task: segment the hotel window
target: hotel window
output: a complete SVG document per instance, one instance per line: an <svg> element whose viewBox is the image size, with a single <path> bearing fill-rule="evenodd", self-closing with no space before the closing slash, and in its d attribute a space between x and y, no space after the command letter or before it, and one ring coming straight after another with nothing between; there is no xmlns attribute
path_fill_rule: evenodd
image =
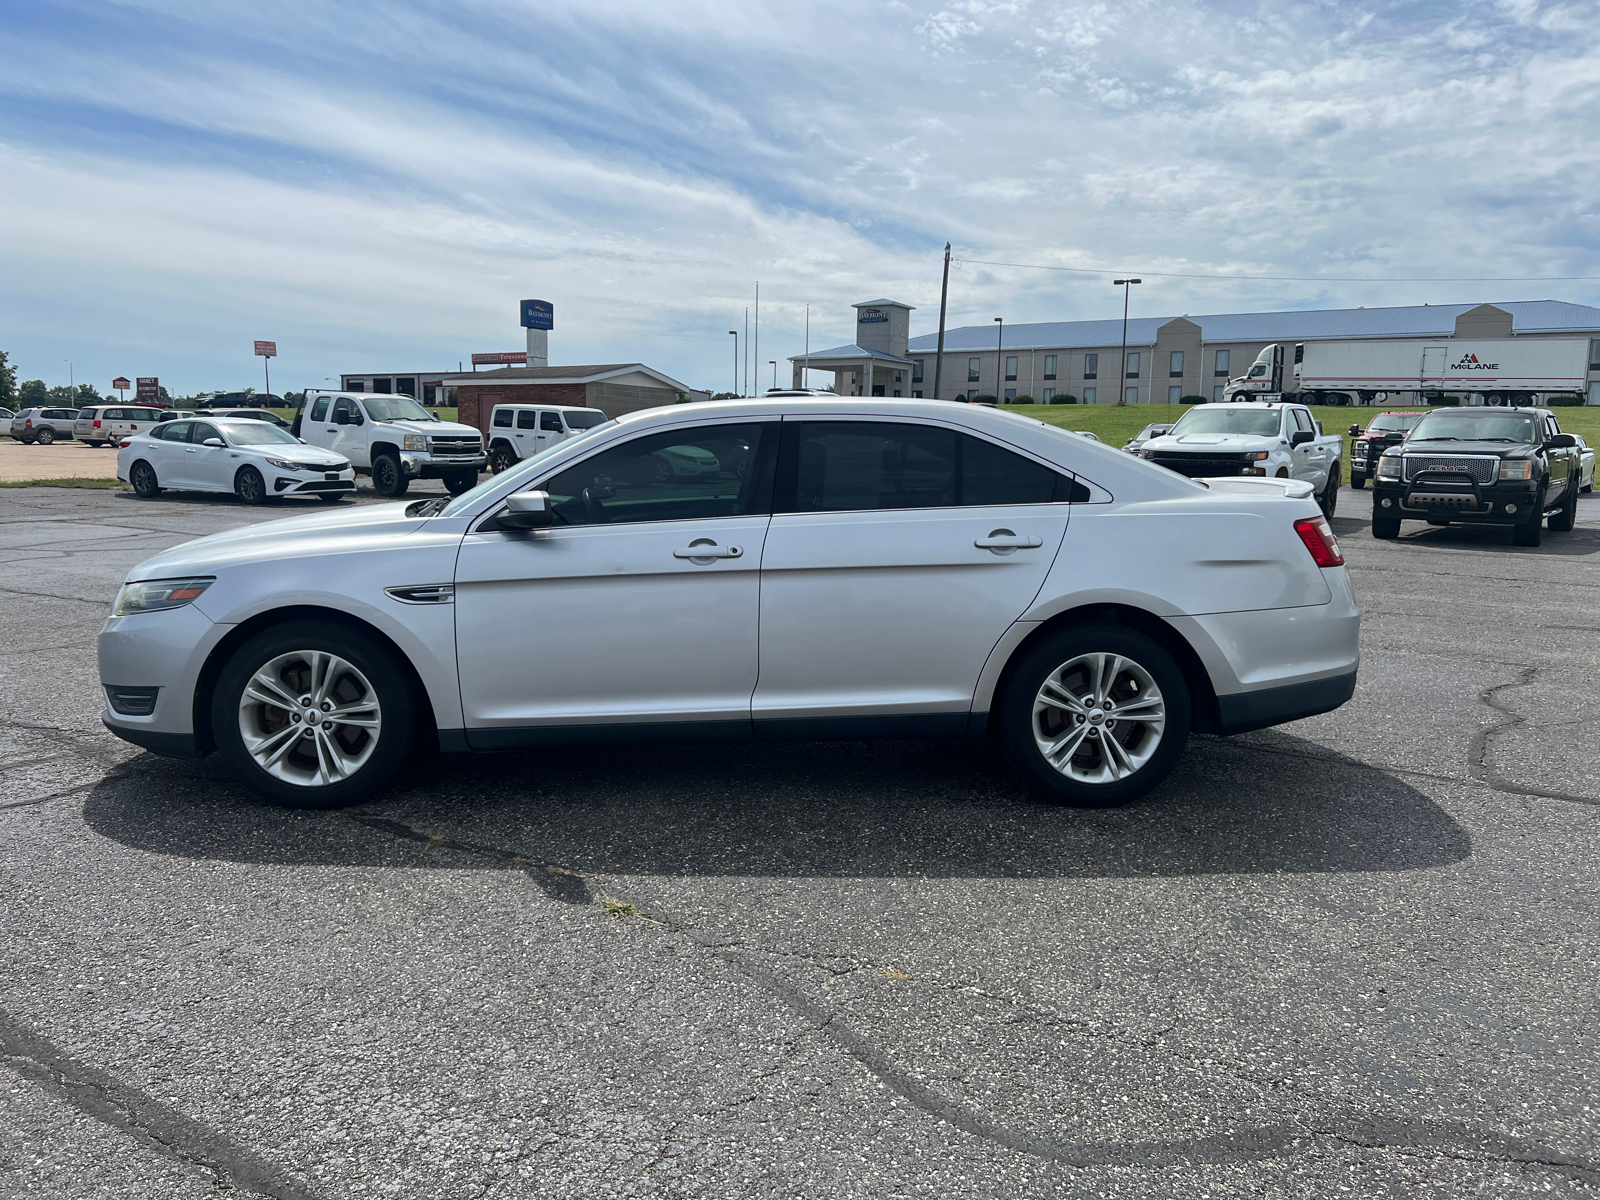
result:
<svg viewBox="0 0 1600 1200"><path fill-rule="evenodd" d="M914 360L912 376L912 384L924 383L924 360Z"/></svg>
<svg viewBox="0 0 1600 1200"><path fill-rule="evenodd" d="M1133 405L1138 403L1139 390L1137 386L1134 386L1125 388L1124 395L1124 400L1125 404Z"/></svg>
<svg viewBox="0 0 1600 1200"><path fill-rule="evenodd" d="M1213 388L1212 402L1219 403L1223 401L1223 396L1226 385L1220 384L1216 384Z"/></svg>
<svg viewBox="0 0 1600 1200"><path fill-rule="evenodd" d="M980 379L981 359L974 357L968 359L968 382L978 382Z"/></svg>
<svg viewBox="0 0 1600 1200"><path fill-rule="evenodd" d="M1174 404L1179 403L1182 392L1181 386L1176 385L1174 386L1169 386L1168 393L1168 404Z"/></svg>
<svg viewBox="0 0 1600 1200"><path fill-rule="evenodd" d="M1057 376L1057 355L1047 355L1044 357L1043 378L1047 380L1054 380Z"/></svg>
<svg viewBox="0 0 1600 1200"><path fill-rule="evenodd" d="M1017 389L1013 388L1008 388L1004 390L1004 403L1011 403L1015 401L1017 394Z"/></svg>
<svg viewBox="0 0 1600 1200"><path fill-rule="evenodd" d="M1230 350L1223 349L1215 351L1215 363L1214 374L1218 376L1227 377L1230 367Z"/></svg>
<svg viewBox="0 0 1600 1200"><path fill-rule="evenodd" d="M1008 381L1013 381L1017 379L1017 372L1018 358L1015 356L1006 356L1005 365L1005 379Z"/></svg>
<svg viewBox="0 0 1600 1200"><path fill-rule="evenodd" d="M1083 403L1088 404L1094 404L1097 402L1096 397L1097 389L1093 387L1084 388L1083 397Z"/></svg>
<svg viewBox="0 0 1600 1200"><path fill-rule="evenodd" d="M913 398L923 398L923 391L920 389L913 389L911 394Z"/></svg>
<svg viewBox="0 0 1600 1200"><path fill-rule="evenodd" d="M1042 403L1052 403L1056 389L1052 387L1046 387L1042 389Z"/></svg>
<svg viewBox="0 0 1600 1200"><path fill-rule="evenodd" d="M978 389L968 389L966 393L966 399L970 402L974 400L979 393Z"/></svg>
<svg viewBox="0 0 1600 1200"><path fill-rule="evenodd" d="M898 384L903 382L903 371L895 371L893 374L893 381Z"/></svg>
<svg viewBox="0 0 1600 1200"><path fill-rule="evenodd" d="M1169 370L1169 377L1182 378L1184 367L1184 351L1174 351L1170 353Z"/></svg>
<svg viewBox="0 0 1600 1200"><path fill-rule="evenodd" d="M1090 353L1085 355L1084 362L1084 379L1097 379L1098 353Z"/></svg>
<svg viewBox="0 0 1600 1200"><path fill-rule="evenodd" d="M1140 370L1140 362L1141 356L1139 352L1132 352L1127 355L1126 368L1126 378L1139 378Z"/></svg>

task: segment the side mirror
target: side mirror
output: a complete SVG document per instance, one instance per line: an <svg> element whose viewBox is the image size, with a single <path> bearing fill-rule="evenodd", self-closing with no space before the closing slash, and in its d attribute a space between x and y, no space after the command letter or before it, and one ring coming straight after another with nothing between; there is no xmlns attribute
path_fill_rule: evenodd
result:
<svg viewBox="0 0 1600 1200"><path fill-rule="evenodd" d="M1562 433L1552 436L1545 444L1545 449L1564 449L1575 448L1577 444L1573 435Z"/></svg>
<svg viewBox="0 0 1600 1200"><path fill-rule="evenodd" d="M494 518L496 527L500 529L527 530L546 527L555 523L548 493L541 490L531 490L514 494L507 498L505 509Z"/></svg>
<svg viewBox="0 0 1600 1200"><path fill-rule="evenodd" d="M226 444L221 438L215 437L204 439L202 445L213 448L226 448Z"/></svg>
<svg viewBox="0 0 1600 1200"><path fill-rule="evenodd" d="M1353 424L1349 426L1348 434L1351 436L1359 436L1361 432L1360 426Z"/></svg>
<svg viewBox="0 0 1600 1200"><path fill-rule="evenodd" d="M350 414L346 411L342 410L333 414L333 424L342 426L351 424Z"/></svg>
<svg viewBox="0 0 1600 1200"><path fill-rule="evenodd" d="M1171 431L1171 426L1158 426L1151 430L1149 437L1152 439L1168 435Z"/></svg>
<svg viewBox="0 0 1600 1200"><path fill-rule="evenodd" d="M1311 431L1301 430L1297 430L1291 436L1290 441L1291 447L1296 447L1313 441L1315 436Z"/></svg>

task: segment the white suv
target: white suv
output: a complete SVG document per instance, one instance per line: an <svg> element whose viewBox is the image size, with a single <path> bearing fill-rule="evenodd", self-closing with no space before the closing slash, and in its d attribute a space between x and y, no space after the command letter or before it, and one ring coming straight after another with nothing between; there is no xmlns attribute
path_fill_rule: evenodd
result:
<svg viewBox="0 0 1600 1200"><path fill-rule="evenodd" d="M379 495L397 497L405 493L412 478L441 478L452 495L464 492L476 483L479 470L486 464L481 433L469 426L440 420L408 395L308 391L290 431L308 444L333 450L348 459L359 473L370 474Z"/></svg>
<svg viewBox="0 0 1600 1200"><path fill-rule="evenodd" d="M488 449L488 468L495 473L504 472L519 461L606 421L606 415L598 409L586 407L521 404L499 404L492 409Z"/></svg>
<svg viewBox="0 0 1600 1200"><path fill-rule="evenodd" d="M1258 477L1198 482L1021 415L949 402L832 397L680 405L635 412L563 443L464 494L253 526L181 544L131 570L98 641L106 726L124 739L168 755L219 753L244 784L281 803L310 807L352 805L379 786L426 731L453 753L609 740L747 740L994 735L1019 773L1055 800L1089 807L1127 802L1156 786L1176 764L1191 730L1230 734L1331 710L1352 696L1358 663L1358 611L1337 544L1304 481ZM692 471L661 470L668 450L701 465Z"/></svg>

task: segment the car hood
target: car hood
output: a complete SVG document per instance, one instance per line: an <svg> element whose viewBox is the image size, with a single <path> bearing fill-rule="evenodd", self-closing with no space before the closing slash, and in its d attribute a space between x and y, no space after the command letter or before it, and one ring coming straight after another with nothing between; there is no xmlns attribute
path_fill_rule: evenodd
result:
<svg viewBox="0 0 1600 1200"><path fill-rule="evenodd" d="M292 447L280 443L248 447L236 447L236 449L246 449L273 457L292 461L306 465L342 469L350 465L346 456L328 449L304 444Z"/></svg>
<svg viewBox="0 0 1600 1200"><path fill-rule="evenodd" d="M427 523L427 518L406 516L407 503L366 505L339 512L309 514L249 526L188 541L142 562L127 572L126 581L180 577L187 574L211 574L239 563L374 550L385 541L405 538Z"/></svg>
<svg viewBox="0 0 1600 1200"><path fill-rule="evenodd" d="M1144 449L1157 450L1259 448L1260 443L1280 441L1276 435L1236 434L1189 434L1177 436L1164 436L1150 439L1144 443Z"/></svg>
<svg viewBox="0 0 1600 1200"><path fill-rule="evenodd" d="M431 421L422 421L405 419L376 423L384 428L395 428L410 432L418 432L426 434L440 434L481 436L481 431L474 427L455 422Z"/></svg>

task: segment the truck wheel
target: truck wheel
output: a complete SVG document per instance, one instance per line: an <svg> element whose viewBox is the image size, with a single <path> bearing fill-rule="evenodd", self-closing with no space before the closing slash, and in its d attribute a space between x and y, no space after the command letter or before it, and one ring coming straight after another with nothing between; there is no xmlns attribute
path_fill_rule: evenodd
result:
<svg viewBox="0 0 1600 1200"><path fill-rule="evenodd" d="M1171 772L1181 755L1189 733L1190 703L1187 681L1170 655L1151 638L1120 625L1095 624L1061 630L1027 651L1010 676L998 712L1000 742L1011 766L1048 799L1076 807L1107 807L1127 803L1151 791Z"/></svg>
<svg viewBox="0 0 1600 1200"><path fill-rule="evenodd" d="M240 469L235 478L234 490L239 499L247 505L260 505L265 503L268 497L267 491L263 478L257 469L251 466L245 466Z"/></svg>
<svg viewBox="0 0 1600 1200"><path fill-rule="evenodd" d="M1355 490L1360 490L1364 489L1367 477L1364 473L1358 471L1352 470L1350 481L1351 488Z"/></svg>
<svg viewBox="0 0 1600 1200"><path fill-rule="evenodd" d="M1401 521L1397 518L1386 518L1374 516L1371 523L1371 531L1374 538L1382 540L1390 540L1398 538L1400 533Z"/></svg>
<svg viewBox="0 0 1600 1200"><path fill-rule="evenodd" d="M1543 525L1541 505L1536 503L1533 508L1531 519L1524 521L1513 527L1513 541L1516 546L1536 547L1541 545Z"/></svg>
<svg viewBox="0 0 1600 1200"><path fill-rule="evenodd" d="M372 474L375 492L386 497L398 497L404 495L408 488L409 481L402 471L397 457L392 454L380 454L373 459Z"/></svg>
<svg viewBox="0 0 1600 1200"><path fill-rule="evenodd" d="M149 499L159 496L163 489L159 486L156 474L149 464L141 460L131 465L129 472L130 483L138 497Z"/></svg>
<svg viewBox="0 0 1600 1200"><path fill-rule="evenodd" d="M1330 469L1328 480L1322 495L1319 499L1319 504L1325 517L1332 518L1335 512L1340 484L1340 469L1337 464Z"/></svg>
<svg viewBox="0 0 1600 1200"><path fill-rule="evenodd" d="M269 800L295 808L331 808L357 803L382 784L404 757L415 722L415 702L408 682L390 653L366 633L343 624L305 618L273 626L252 637L234 653L223 670L212 700L212 727L220 755L242 784Z"/></svg>
<svg viewBox="0 0 1600 1200"><path fill-rule="evenodd" d="M56 435L54 430L47 426L39 429L36 434L36 441L38 445L47 446L53 444Z"/></svg>
<svg viewBox="0 0 1600 1200"><path fill-rule="evenodd" d="M502 444L491 449L488 458L488 466L491 473L498 474L510 469L518 460L510 448Z"/></svg>
<svg viewBox="0 0 1600 1200"><path fill-rule="evenodd" d="M457 496L469 490L477 484L477 472L473 470L460 470L444 473L443 480L446 488L452 496Z"/></svg>
<svg viewBox="0 0 1600 1200"><path fill-rule="evenodd" d="M1276 473L1276 478L1285 479L1290 478L1290 473L1287 467L1280 467Z"/></svg>
<svg viewBox="0 0 1600 1200"><path fill-rule="evenodd" d="M1578 494L1577 489L1569 478L1566 496L1560 509L1548 517L1548 529L1553 532L1569 532L1574 528L1577 514Z"/></svg>
<svg viewBox="0 0 1600 1200"><path fill-rule="evenodd" d="M1231 398L1234 403L1244 403L1249 401L1249 397L1248 394L1240 392L1241 393L1235 393Z"/></svg>

